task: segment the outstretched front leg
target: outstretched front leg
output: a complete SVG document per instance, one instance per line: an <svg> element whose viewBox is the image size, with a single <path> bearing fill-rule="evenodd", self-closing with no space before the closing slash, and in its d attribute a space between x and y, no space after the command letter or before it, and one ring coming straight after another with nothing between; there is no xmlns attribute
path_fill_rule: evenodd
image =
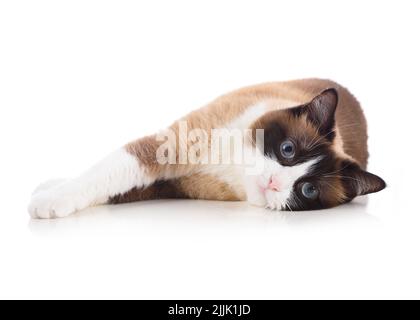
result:
<svg viewBox="0 0 420 320"><path fill-rule="evenodd" d="M63 181L59 181L51 185L45 184L40 186L33 194L29 205L29 212L32 217L37 218L47 218L64 217L88 207L107 203L110 198L128 191L134 188L141 188L146 187L154 183L163 173L160 171L165 171L164 166L160 167L155 164L156 156L156 141L151 137L138 140L120 149L115 151L77 178Z"/></svg>

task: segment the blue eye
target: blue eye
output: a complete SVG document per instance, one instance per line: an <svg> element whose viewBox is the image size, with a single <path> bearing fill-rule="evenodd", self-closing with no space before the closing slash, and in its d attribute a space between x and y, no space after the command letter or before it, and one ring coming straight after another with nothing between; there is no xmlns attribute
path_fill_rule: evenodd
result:
<svg viewBox="0 0 420 320"><path fill-rule="evenodd" d="M292 159L295 155L295 146L293 142L289 140L287 140L283 142L280 147L281 156L287 159Z"/></svg>
<svg viewBox="0 0 420 320"><path fill-rule="evenodd" d="M305 197L312 200L316 199L318 197L319 193L318 189L311 183L307 182L305 182L302 186L302 190L301 190L304 197Z"/></svg>

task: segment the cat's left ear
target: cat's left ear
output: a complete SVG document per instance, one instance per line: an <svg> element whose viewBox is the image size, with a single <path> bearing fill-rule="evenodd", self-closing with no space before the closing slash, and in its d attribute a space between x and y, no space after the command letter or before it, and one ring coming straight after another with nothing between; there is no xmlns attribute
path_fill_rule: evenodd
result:
<svg viewBox="0 0 420 320"><path fill-rule="evenodd" d="M332 131L334 127L335 121L335 112L337 107L338 101L338 94L337 90L333 88L330 88L325 90L315 97L312 101L305 105L292 109L292 112L296 115L300 116L306 114L308 119L313 123L316 128L318 128L320 134L325 135L327 139L331 139L335 136Z"/></svg>

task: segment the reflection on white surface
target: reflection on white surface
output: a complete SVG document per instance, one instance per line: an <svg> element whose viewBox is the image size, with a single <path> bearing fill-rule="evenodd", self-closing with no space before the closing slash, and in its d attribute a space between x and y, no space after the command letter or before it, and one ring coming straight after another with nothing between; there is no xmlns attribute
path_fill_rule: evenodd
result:
<svg viewBox="0 0 420 320"><path fill-rule="evenodd" d="M246 203L181 200L164 200L91 208L67 218L52 220L30 220L19 235L18 245L3 254L8 258L3 266L5 270L2 282L10 289L8 296L71 298L95 298L230 299L329 298L412 297L418 294L419 277L414 276L420 267L416 254L418 241L418 218L409 210L402 211L401 215L395 220L395 192L391 189L370 197L362 197L348 204L330 210L299 212L274 212L250 206Z"/></svg>
<svg viewBox="0 0 420 320"><path fill-rule="evenodd" d="M327 210L292 212L271 211L266 209L254 207L244 202L230 202L183 200L164 200L140 202L118 205L103 206L90 208L68 217L62 219L42 220L33 219L29 220L29 228L34 234L39 235L54 233L63 234L67 232L74 233L85 231L109 230L110 232L131 231L153 232L157 230L170 229L174 227L183 230L218 228L226 229L233 228L280 228L320 224L340 225L342 223L348 224L357 223L378 224L378 219L367 212L368 197L364 197L340 207Z"/></svg>
<svg viewBox="0 0 420 320"><path fill-rule="evenodd" d="M0 228L2 262L0 278L1 288L0 295L7 297L46 298L62 298L227 299L335 298L392 298L418 297L420 284L420 261L418 254L420 216L410 202L405 200L409 193L404 193L403 198L397 191L403 180L396 174L388 179L389 187L384 191L329 210L298 212L275 212L251 206L243 202L224 202L181 200L149 201L120 205L91 208L67 218L52 220L30 220L23 204L17 211L16 201L10 202Z"/></svg>

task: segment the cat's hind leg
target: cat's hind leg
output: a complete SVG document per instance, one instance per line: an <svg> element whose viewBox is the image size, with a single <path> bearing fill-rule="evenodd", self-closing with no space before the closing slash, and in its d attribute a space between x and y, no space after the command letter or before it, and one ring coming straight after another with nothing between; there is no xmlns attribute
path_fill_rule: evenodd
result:
<svg viewBox="0 0 420 320"><path fill-rule="evenodd" d="M64 217L70 214L88 207L107 203L108 199L118 194L124 193L134 188L147 186L153 183L156 179L148 171L147 166L143 166L136 156L128 152L124 147L110 154L110 155L83 174L76 178L64 181L55 185L47 184L39 186L32 196L28 209L31 216L35 218L47 218Z"/></svg>

